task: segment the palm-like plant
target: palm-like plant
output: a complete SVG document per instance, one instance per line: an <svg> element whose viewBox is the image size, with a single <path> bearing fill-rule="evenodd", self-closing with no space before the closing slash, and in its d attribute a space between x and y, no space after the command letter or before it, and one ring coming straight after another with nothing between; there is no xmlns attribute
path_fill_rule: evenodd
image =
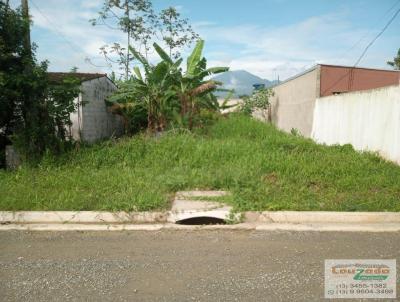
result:
<svg viewBox="0 0 400 302"><path fill-rule="evenodd" d="M165 62L170 66L176 80L175 85L175 90L180 102L180 111L181 119L188 119L189 123L189 128L192 128L192 123L194 114L198 113L201 108L205 108L214 110L218 110L219 106L216 97L212 94L217 88L220 83L212 80L206 80L206 78L214 74L225 72L230 69L226 67L220 67L206 68L206 59L202 55L204 44L204 40L199 40L196 44L194 49L189 57L187 58L186 71L184 74L179 67L183 59L174 62L168 54L158 45L154 42L154 48L163 60Z"/></svg>
<svg viewBox="0 0 400 302"><path fill-rule="evenodd" d="M187 59L186 70L183 74L181 67L182 59L175 61L156 43L152 44L162 60L157 65L153 65L131 46L130 50L134 57L142 64L144 72L144 77L138 67L134 67L134 75L129 81L124 84L116 95L109 99L114 102L110 109L115 113L122 112L129 110L145 109L147 113L147 127L149 131L162 131L166 128L168 121L171 121L175 116L180 114L180 121L188 120L188 127L192 128L194 115L199 112L201 108L205 108L214 110L218 110L218 103L215 96L212 93L217 87L219 83L206 79L209 75L227 71L229 68L223 67L206 68L206 60L202 55L204 45L204 41L200 40L197 43L192 53ZM121 98L126 102L120 103Z"/></svg>
<svg viewBox="0 0 400 302"><path fill-rule="evenodd" d="M187 58L186 71L179 80L178 95L181 106L181 116L183 117L187 116L189 123L189 128L192 128L193 116L203 107L211 109L218 109L218 103L216 97L212 94L217 88L220 83L212 80L207 80L206 78L212 75L228 71L229 67L219 67L207 68L207 61L202 55L204 44L204 40L199 40L196 45L190 56Z"/></svg>
<svg viewBox="0 0 400 302"><path fill-rule="evenodd" d="M143 102L147 108L148 128L149 131L163 131L167 124L168 116L177 104L174 101L175 94L173 90L175 80L171 73L172 68L170 64L164 60L154 66L152 65L139 53L135 49L131 48L130 50L137 60L141 62L144 70L145 76L142 76L140 69L135 66L134 71L135 75L132 80L135 91L138 96Z"/></svg>
<svg viewBox="0 0 400 302"><path fill-rule="evenodd" d="M130 80L121 85L120 89L114 96L109 99L113 103L111 107L112 112L119 114L135 110L138 111L145 110L147 114L147 129L152 132L155 131L163 131L165 128L170 115L174 108L178 106L173 88L175 79L171 75L172 66L163 60L156 65L151 64L138 52L130 46L130 50L133 55L143 66L144 76L138 67L134 67L134 74ZM125 102L120 101L125 99Z"/></svg>

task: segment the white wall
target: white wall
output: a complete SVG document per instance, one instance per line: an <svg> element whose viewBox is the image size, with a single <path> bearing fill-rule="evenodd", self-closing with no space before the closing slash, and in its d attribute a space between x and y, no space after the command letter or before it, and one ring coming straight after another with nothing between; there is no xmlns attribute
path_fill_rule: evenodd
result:
<svg viewBox="0 0 400 302"><path fill-rule="evenodd" d="M113 136L121 136L124 132L124 126L122 117L113 114L109 112L105 103L105 99L117 89L115 85L106 77L105 77L83 82L81 87L82 91L82 100L85 104L82 108L82 116L81 139L86 142L93 142Z"/></svg>
<svg viewBox="0 0 400 302"><path fill-rule="evenodd" d="M115 85L106 77L102 77L96 79L85 81L80 85L81 92L78 98L74 100L75 104L79 103L80 104L84 103L84 105L79 105L78 110L74 112L70 115L72 125L70 129L72 136L75 140L80 140L91 143L103 139L109 138L113 136L121 136L124 132L124 123L122 117L113 114L109 112L105 103L105 99L117 89Z"/></svg>
<svg viewBox="0 0 400 302"><path fill-rule="evenodd" d="M312 137L316 142L330 145L335 144L352 144L355 149L360 150L376 151L385 158L391 160L400 164L400 86L390 86L382 88L355 92L326 97L318 98L315 105L312 132Z"/></svg>

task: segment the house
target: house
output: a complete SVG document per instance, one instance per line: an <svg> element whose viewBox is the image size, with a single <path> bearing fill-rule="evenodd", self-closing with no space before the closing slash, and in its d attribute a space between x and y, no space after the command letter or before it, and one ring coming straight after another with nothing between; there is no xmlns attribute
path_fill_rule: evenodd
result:
<svg viewBox="0 0 400 302"><path fill-rule="evenodd" d="M317 98L349 92L367 90L392 85L398 85L400 80L400 72L398 71L355 67L319 64L302 73L288 79L273 87L275 95L271 100L271 106L267 118L279 128L288 132L295 129L301 133L304 137L310 137L313 125L313 117L315 104Z"/></svg>
<svg viewBox="0 0 400 302"><path fill-rule="evenodd" d="M124 132L124 122L122 117L110 113L106 105L105 100L110 94L117 89L116 85L108 78L106 74L90 73L80 73L48 72L49 80L56 83L61 81L68 76L74 76L80 80L80 94L74 101L78 109L70 115L72 125L69 130L71 135L75 140L84 142L91 143L114 136L121 136ZM1 142L4 146L5 160L5 164L7 168L12 170L20 165L20 157L12 145L5 146L6 142Z"/></svg>
<svg viewBox="0 0 400 302"><path fill-rule="evenodd" d="M80 87L81 91L80 95L74 101L78 106L78 110L71 114L72 127L70 129L72 136L75 140L91 143L96 141L114 136L121 136L124 132L124 124L122 118L109 112L105 103L105 99L117 89L116 85L108 78L106 74L90 73L72 73L50 72L49 75L51 81L59 81L68 76L73 76L79 79L81 83Z"/></svg>

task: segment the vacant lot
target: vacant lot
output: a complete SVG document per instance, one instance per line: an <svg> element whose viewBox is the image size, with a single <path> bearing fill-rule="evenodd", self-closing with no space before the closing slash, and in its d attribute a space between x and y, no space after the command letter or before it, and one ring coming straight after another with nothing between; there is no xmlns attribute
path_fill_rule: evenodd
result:
<svg viewBox="0 0 400 302"><path fill-rule="evenodd" d="M0 210L150 210L168 208L170 199L177 190L200 189L221 189L231 191L233 195L225 201L233 204L237 210L289 210L400 211L400 167L388 162L373 154L356 152L349 146L337 146L329 147L315 144L310 140L284 133L272 126L238 115L222 119L210 127L194 133L171 131L158 138L141 135L116 141L109 141L90 147L85 147L57 159L47 158L36 168L25 167L15 172L0 172Z"/></svg>

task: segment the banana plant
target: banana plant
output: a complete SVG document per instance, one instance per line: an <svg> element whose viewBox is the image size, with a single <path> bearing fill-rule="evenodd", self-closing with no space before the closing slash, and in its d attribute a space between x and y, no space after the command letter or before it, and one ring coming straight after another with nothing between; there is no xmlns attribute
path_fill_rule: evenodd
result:
<svg viewBox="0 0 400 302"><path fill-rule="evenodd" d="M120 87L119 91L108 100L112 103L109 109L114 113L119 114L126 118L128 112L134 112L142 113L144 111L147 115L147 129L151 132L162 131L166 128L168 120L172 117L171 111L179 109L179 104L177 100L175 91L173 90L175 78L171 76L171 65L164 60L155 65L149 64L151 63L132 47L130 47L130 51L135 58L140 62L143 68L144 74L142 75L140 68L134 67L134 72L132 77Z"/></svg>
<svg viewBox="0 0 400 302"><path fill-rule="evenodd" d="M181 108L181 116L183 117L187 116L188 119L189 129L191 129L193 125L193 116L203 107L214 108L218 108L218 103L216 97L212 94L217 88L220 83L212 80L207 80L206 78L212 75L228 71L229 67L219 67L207 68L207 61L202 55L204 44L204 40L199 40L196 44L190 56L188 57L186 65L186 71L180 79L178 90L178 96L180 100Z"/></svg>
<svg viewBox="0 0 400 302"><path fill-rule="evenodd" d="M206 68L206 60L202 55L204 44L204 40L199 40L191 54L187 60L185 73L180 66L183 62L182 58L175 61L156 43L153 44L155 50L163 61L155 65L151 64L148 60L132 47L128 48L137 61L141 63L144 74L142 75L141 69L135 66L133 75L131 79L122 85L121 89L110 100L114 102L110 108L116 113L122 113L130 110L136 112L147 112L147 129L150 131L163 131L171 120L177 120L175 116L180 115L179 121L188 121L188 125L190 129L192 128L194 115L199 113L203 108L215 111L220 109L216 98L212 93L220 83L206 78L212 75L227 71L229 68L223 67Z"/></svg>

